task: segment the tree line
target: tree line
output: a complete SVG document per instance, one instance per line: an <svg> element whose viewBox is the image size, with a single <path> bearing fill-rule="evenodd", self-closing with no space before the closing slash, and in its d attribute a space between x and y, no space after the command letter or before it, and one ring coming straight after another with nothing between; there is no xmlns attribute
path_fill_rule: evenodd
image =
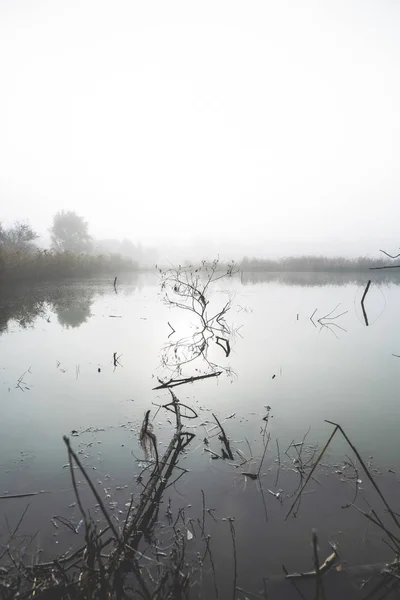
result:
<svg viewBox="0 0 400 600"><path fill-rule="evenodd" d="M17 222L6 229L0 222L0 279L52 279L98 275L104 273L116 274L122 271L131 271L148 262L154 264L156 255L129 240L96 240L90 235L88 222L75 212L62 210L54 215L50 233L51 243L50 248L41 248L38 244L39 235L28 222Z"/></svg>
<svg viewBox="0 0 400 600"><path fill-rule="evenodd" d="M52 225L49 230L51 241L50 250L61 252L66 252L96 254L119 254L124 257L134 260L141 264L154 264L158 258L155 249L144 248L139 244L134 244L130 239L95 239L90 235L88 222L74 211L67 211L61 210L54 215ZM0 222L0 245L11 247L22 247L26 249L34 247L40 235L26 222L17 222L6 230Z"/></svg>
<svg viewBox="0 0 400 600"><path fill-rule="evenodd" d="M276 259L254 258L244 257L240 263L241 271L287 272L356 272L367 271L373 268L384 268L387 264L387 260L380 258L373 258L365 256L353 258L340 256L332 257L309 255L304 256L295 256Z"/></svg>

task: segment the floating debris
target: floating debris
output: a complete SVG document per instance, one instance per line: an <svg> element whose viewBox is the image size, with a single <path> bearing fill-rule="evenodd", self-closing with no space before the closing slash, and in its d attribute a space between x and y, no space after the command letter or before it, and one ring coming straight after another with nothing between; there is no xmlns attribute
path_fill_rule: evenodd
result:
<svg viewBox="0 0 400 600"><path fill-rule="evenodd" d="M276 493L269 489L268 488L268 492L278 500L281 502L282 502L282 498L281 497L283 492L284 491L280 489L277 493L276 491Z"/></svg>
<svg viewBox="0 0 400 600"><path fill-rule="evenodd" d="M249 472L242 472L241 474L248 478L252 479L253 480L257 480L259 476L256 474Z"/></svg>

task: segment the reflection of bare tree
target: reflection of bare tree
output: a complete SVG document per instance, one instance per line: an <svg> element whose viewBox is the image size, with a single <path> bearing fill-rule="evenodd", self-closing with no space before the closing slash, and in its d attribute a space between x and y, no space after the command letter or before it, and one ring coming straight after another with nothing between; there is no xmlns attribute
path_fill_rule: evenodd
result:
<svg viewBox="0 0 400 600"><path fill-rule="evenodd" d="M182 375L183 367L191 363L196 363L196 372L214 372L221 369L231 375L231 368L218 366L210 356L211 341L220 348L226 357L230 355L232 335L236 332L228 325L226 318L227 314L231 308L232 298L227 291L227 301L222 305L216 306L211 309L210 290L214 283L224 278L231 277L237 270L233 262L223 267L217 259L211 262L204 261L196 268L191 266L172 268L165 271L159 270L161 278L161 289L165 291L164 301L169 307L178 308L187 312L190 317L195 317L194 332L188 335L174 338L177 330L168 322L171 332L162 353L162 365L175 376Z"/></svg>

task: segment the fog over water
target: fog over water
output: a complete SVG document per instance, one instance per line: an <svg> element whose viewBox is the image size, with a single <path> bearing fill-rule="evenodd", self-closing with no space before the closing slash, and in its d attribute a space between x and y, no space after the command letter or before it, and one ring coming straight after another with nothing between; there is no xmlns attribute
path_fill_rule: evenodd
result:
<svg viewBox="0 0 400 600"><path fill-rule="evenodd" d="M1 221L8 226L15 220L28 219L41 236L40 244L47 245L52 218L59 209L74 210L88 221L94 238L126 238L160 250L160 256L174 260L186 250L188 257L218 254L222 256L310 254L374 255L383 247L393 252L397 246L400 184L397 166L400 147L399 4L391 1L340 0L322 3L315 0L271 2L203 2L200 6L185 2L151 3L96 0L57 2L0 1L0 74L2 85L0 100L0 179Z"/></svg>
<svg viewBox="0 0 400 600"><path fill-rule="evenodd" d="M297 598L297 580L304 598L392 600L400 593L399 483L400 285L400 71L400 4L391 0L251 0L155 1L121 0L0 0L0 598L123 598L193 599Z"/></svg>

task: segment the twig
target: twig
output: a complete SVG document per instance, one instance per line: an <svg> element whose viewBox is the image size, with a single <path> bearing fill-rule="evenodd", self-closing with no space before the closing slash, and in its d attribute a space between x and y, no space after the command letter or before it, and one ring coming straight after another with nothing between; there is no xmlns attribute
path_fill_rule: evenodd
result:
<svg viewBox="0 0 400 600"><path fill-rule="evenodd" d="M400 264L396 265L392 265L377 267L370 267L370 270L380 270L385 269L400 268Z"/></svg>
<svg viewBox="0 0 400 600"><path fill-rule="evenodd" d="M4 495L0 496L0 500L11 499L27 497L34 496L45 493L51 493L50 491L44 492L46 491L41 491L39 492L35 492L18 494L8 495Z"/></svg>
<svg viewBox="0 0 400 600"><path fill-rule="evenodd" d="M63 436L64 443L66 444L68 450L69 456L73 458L86 480L99 505L102 512L116 539L120 544L120 539L115 527L110 518L102 500L88 475L87 474L85 469L81 463L78 457L72 449L70 443L68 436ZM72 461L70 460L71 473L73 474ZM84 513L82 505L81 505L81 511ZM78 494L77 501L79 497Z"/></svg>
<svg viewBox="0 0 400 600"><path fill-rule="evenodd" d="M205 521L205 514L206 510L205 501L205 495L203 489L201 489L202 497L202 530L204 533Z"/></svg>
<svg viewBox="0 0 400 600"><path fill-rule="evenodd" d="M315 470L319 462L324 454L330 443L337 431L341 426L337 425L324 446L321 452L313 466L305 481L297 495L295 500L291 506L285 518L285 521L289 517L293 509L302 493Z"/></svg>
<svg viewBox="0 0 400 600"><path fill-rule="evenodd" d="M28 504L27 504L17 524L12 533L10 533L9 539L7 543L6 550L5 549L2 555L1 553L0 560L1 560L4 555L7 551L10 543L14 538L21 524L30 505Z"/></svg>
<svg viewBox="0 0 400 600"><path fill-rule="evenodd" d="M277 438L276 441L278 456L278 468L275 482L274 487L276 488L278 483L280 472L281 467L280 452L279 443Z"/></svg>
<svg viewBox="0 0 400 600"><path fill-rule="evenodd" d="M228 357L231 351L230 346L229 340L228 339L217 336L216 339L216 344L220 346L224 351L225 352L225 356ZM223 344L220 342L225 342L226 346Z"/></svg>
<svg viewBox="0 0 400 600"><path fill-rule="evenodd" d="M318 553L318 538L314 530L312 536L313 546L314 564L316 580L316 600L324 600L324 592L320 569Z"/></svg>
<svg viewBox="0 0 400 600"><path fill-rule="evenodd" d="M313 324L316 328L317 326L315 322L314 322L313 318L318 309L316 308L312 314L309 319L310 319L310 320Z"/></svg>
<svg viewBox="0 0 400 600"><path fill-rule="evenodd" d="M385 251L380 249L379 251L381 252L390 258L395 259L400 257L400 254L393 256L388 253Z"/></svg>
<svg viewBox="0 0 400 600"><path fill-rule="evenodd" d="M318 555L319 554L315 555L316 551L316 547L317 539L313 537L314 555L314 562L315 566L314 570L306 572L301 572L289 573L285 570L286 579L290 580L299 579L310 579L317 578L321 576L327 572L336 562L339 556L335 544L330 544L332 548L333 552L329 555L323 564L319 567L319 562Z"/></svg>
<svg viewBox="0 0 400 600"><path fill-rule="evenodd" d="M204 375L188 377L180 379L171 379L167 382L163 382L158 386L151 389L155 390L170 388L174 387L188 383L192 383L195 381L209 378L213 377L217 377L222 374L222 371L218 371Z"/></svg>
<svg viewBox="0 0 400 600"><path fill-rule="evenodd" d="M114 372L117 367L118 366L122 366L118 359L120 359L122 355L117 356L117 354L115 351L113 354L113 358Z"/></svg>
<svg viewBox="0 0 400 600"><path fill-rule="evenodd" d="M228 456L230 460L234 460L234 458L231 450L229 441L221 424L218 419L214 413L212 413L213 416L219 427L221 431L221 436L219 436L219 439L224 443L226 450Z"/></svg>
<svg viewBox="0 0 400 600"><path fill-rule="evenodd" d="M303 594L297 585L294 579L291 578L285 566L283 564L282 567L283 571L285 575L285 576L290 582L299 595L302 600L306 600L305 596Z"/></svg>
<svg viewBox="0 0 400 600"><path fill-rule="evenodd" d="M147 410L143 421L141 429L139 438L140 444L145 454L146 459L149 460L152 456L152 447L154 450L156 461L156 470L158 467L159 461L157 445L157 440L155 434L153 433L153 429L152 425L149 421L150 410Z"/></svg>
<svg viewBox="0 0 400 600"><path fill-rule="evenodd" d="M338 429L339 429L341 433L353 451L360 463L366 475L374 487L384 504L391 516L396 525L400 528L400 524L396 517L394 512L390 507L378 486L376 482L370 473L363 460L359 453L346 434L343 429L339 424L327 420L324 421L335 426L335 429L330 439L331 439Z"/></svg>
<svg viewBox="0 0 400 600"><path fill-rule="evenodd" d="M262 597L254 593L244 589L238 586L236 589L238 591L242 593L247 597L250 597L255 598L258 600L262 600Z"/></svg>
<svg viewBox="0 0 400 600"><path fill-rule="evenodd" d="M236 544L235 535L234 520L232 517L228 518L232 538L234 557L234 571L233 592L233 600L235 600L236 596L237 571L237 561Z"/></svg>
<svg viewBox="0 0 400 600"><path fill-rule="evenodd" d="M263 463L268 446L270 439L270 433L268 433L267 440L265 444L264 445L264 450L257 474L258 478L260 477L260 474Z"/></svg>

